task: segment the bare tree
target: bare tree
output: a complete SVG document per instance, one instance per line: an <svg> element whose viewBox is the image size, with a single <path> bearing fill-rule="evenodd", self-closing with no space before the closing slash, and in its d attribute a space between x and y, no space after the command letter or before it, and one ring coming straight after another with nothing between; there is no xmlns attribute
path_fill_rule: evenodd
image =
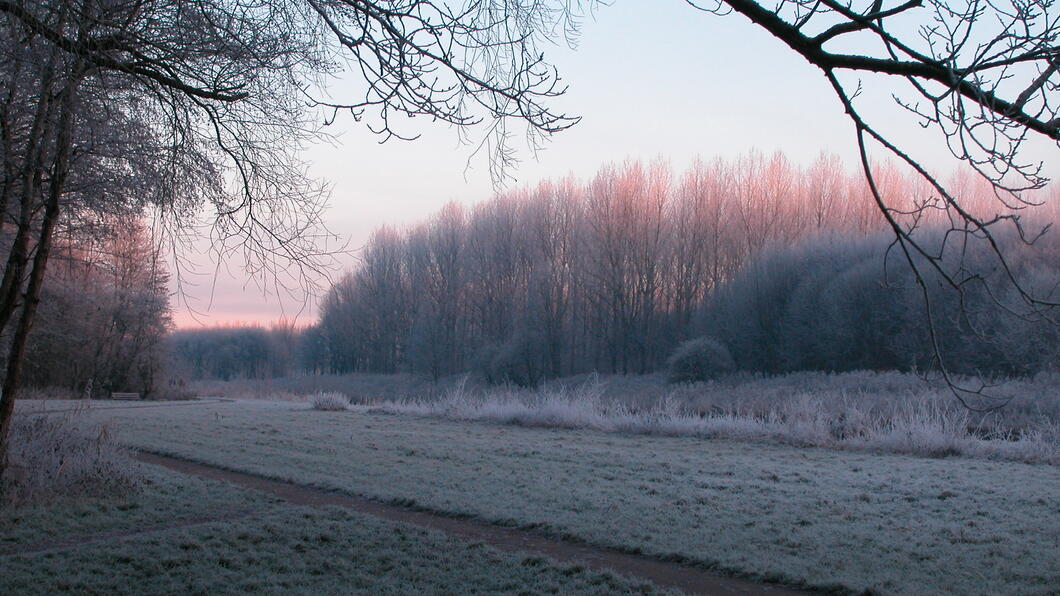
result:
<svg viewBox="0 0 1060 596"><path fill-rule="evenodd" d="M321 247L320 213L325 189L310 179L298 157L300 146L322 132L316 123L346 109L383 137L402 136L400 117L423 115L461 127L484 126L481 147L488 151L496 173L513 159L511 123L524 123L530 141L571 126L577 120L549 109L549 100L563 92L558 77L536 46L543 36L574 29L575 3L522 0L475 1L459 8L438 0L0 0L0 138L4 179L0 191L6 263L0 285L0 333L14 321L0 401L0 475L10 420L19 388L27 338L33 323L56 226L76 206L128 214L154 208L173 233L205 205L217 216L213 236L220 253L241 252L251 272L294 270L296 280L305 280L329 253ZM359 94L336 102L326 94L327 82L345 66L361 74Z"/></svg>

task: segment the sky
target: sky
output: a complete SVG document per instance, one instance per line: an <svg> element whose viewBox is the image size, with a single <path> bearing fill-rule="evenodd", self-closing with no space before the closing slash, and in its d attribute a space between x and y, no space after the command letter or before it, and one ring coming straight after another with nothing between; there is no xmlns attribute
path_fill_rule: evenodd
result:
<svg viewBox="0 0 1060 596"><path fill-rule="evenodd" d="M853 128L823 74L777 40L739 15L721 17L696 11L680 0L641 2L617 0L583 22L576 50L568 49L563 42L543 49L570 89L553 104L562 112L583 117L576 127L553 136L534 155L523 148L509 188L570 175L587 180L604 164L634 159L667 159L678 171L696 158L735 157L754 149L769 153L780 150L796 163L810 163L822 150L838 154L853 168L857 157ZM436 124L408 130L422 135L415 141L392 140L383 145L363 125L342 117L327 130L335 139L306 149L312 175L331 185L330 207L325 217L326 225L352 250L340 256L332 278L356 265L356 251L379 226L409 224L429 216L451 200L473 205L495 194L484 157L471 158L475 147L461 143L455 128ZM237 256L219 265L203 254L191 256L199 273L184 273L183 291L174 300L174 319L179 328L224 324L267 323L282 318L310 324L316 317L315 299L281 292L243 273ZM890 96L898 87L880 77L862 80L865 92L860 100L867 114L891 130L933 168L952 166L943 147L897 108ZM1056 146L1041 142L1027 153L1039 161L1055 154ZM341 97L341 81L332 92Z"/></svg>

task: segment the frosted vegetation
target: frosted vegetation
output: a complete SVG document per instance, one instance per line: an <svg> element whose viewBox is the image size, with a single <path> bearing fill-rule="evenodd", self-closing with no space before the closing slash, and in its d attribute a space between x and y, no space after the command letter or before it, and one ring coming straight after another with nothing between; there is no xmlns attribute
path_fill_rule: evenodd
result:
<svg viewBox="0 0 1060 596"><path fill-rule="evenodd" d="M786 444L920 455L929 457L964 456L1060 465L1060 374L1040 373L1033 378L998 380L989 393L1007 406L991 412L972 412L958 403L945 383L898 372L857 371L835 374L803 372L766 376L743 373L725 375L709 382L673 385L664 376L574 376L548 382L536 389L491 386L467 377L451 377L434 385L412 376L347 375L341 376L291 377L269 381L204 382L192 386L203 395L295 401L323 401L387 412L518 425L592 429L613 432L777 441ZM957 377L962 384L973 386L984 383L983 379Z"/></svg>
<svg viewBox="0 0 1060 596"><path fill-rule="evenodd" d="M593 385L572 390L491 390L477 394L457 389L440 399L427 401L386 401L367 410L519 425L594 430L624 433L744 440L769 440L792 445L913 454L927 457L968 456L1060 465L1060 424L1034 417L1023 430L1006 429L999 421L981 417L973 424L973 414L955 403L948 391L920 391L880 404L835 392L825 394L796 391L768 406L753 398L744 402L730 401L728 408L711 399L718 389L710 387L697 396L694 388L669 395L646 407L605 399L602 389ZM1056 391L1060 385L1055 379L1048 384Z"/></svg>
<svg viewBox="0 0 1060 596"><path fill-rule="evenodd" d="M231 468L459 515L464 515L756 576L887 594L1045 594L1060 584L1060 563L1055 556L1055 541L1060 532L1060 468L1009 462L927 458L784 446L768 442L718 441L699 437L663 436L497 425L359 411L315 412L308 403L239 401L190 407L99 410L95 415L121 429L122 442Z"/></svg>
<svg viewBox="0 0 1060 596"><path fill-rule="evenodd" d="M310 401L313 409L327 411L339 411L348 409L350 402L349 398L342 394L333 392L320 392L313 396Z"/></svg>
<svg viewBox="0 0 1060 596"><path fill-rule="evenodd" d="M8 460L9 469L0 485L0 502L8 506L92 498L117 497L138 489L140 484L136 466L131 463L125 450L116 444L106 424L90 421L76 411L62 414L45 416L16 416L12 422Z"/></svg>

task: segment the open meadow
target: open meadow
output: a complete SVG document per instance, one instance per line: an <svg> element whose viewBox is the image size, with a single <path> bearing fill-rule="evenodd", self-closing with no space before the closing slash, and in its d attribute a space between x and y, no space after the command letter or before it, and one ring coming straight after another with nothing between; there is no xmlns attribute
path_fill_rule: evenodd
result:
<svg viewBox="0 0 1060 596"><path fill-rule="evenodd" d="M776 441L746 441L523 426L388 413L367 407L336 411L316 411L306 402L234 400L141 407L114 407L97 401L83 415L105 423L120 442L132 447L268 477L555 536L710 568L731 574L831 590L891 594L1050 594L1060 583L1060 467L959 457L932 458L787 445ZM180 550L179 542L144 537L114 545L78 547L69 581L92 585L94 566L121 561L121 550L148 548L151 559L177 560L176 566L190 570L207 563ZM260 516L244 518L207 542L208 549L234 549L255 560L238 564L253 566L271 554L239 551L239 536L271 531L299 514L290 506L275 505ZM13 573L5 581L21 587L59 564L43 554L4 560ZM372 540L393 535L360 522L357 529L375 536L328 543L312 560L326 567ZM317 513L283 540L296 542L323 527L336 533L345 513ZM148 505L118 516L114 511L83 516L106 528L166 509ZM28 527L23 542L67 532L29 517L11 527ZM71 402L24 402L18 405L23 412L65 408ZM200 493L187 500L204 504L200 516L212 510L208 495ZM443 538L425 535L406 548L426 547ZM226 508L241 507L239 499L220 497ZM274 587L287 580L282 575L275 580L252 579ZM313 569L296 568L289 573L313 574ZM136 557L123 568L135 574ZM141 498L156 498L151 485ZM295 548L282 540L275 549Z"/></svg>
<svg viewBox="0 0 1060 596"><path fill-rule="evenodd" d="M247 594L493 594L502 593L579 594L668 594L667 590L574 566L559 566L542 559L503 553L479 543L463 541L432 531L382 520L336 507L314 508L288 504L256 491L239 488L224 482L186 476L156 466L141 465L143 487L119 499L91 500L0 510L0 566L0 594Z"/></svg>

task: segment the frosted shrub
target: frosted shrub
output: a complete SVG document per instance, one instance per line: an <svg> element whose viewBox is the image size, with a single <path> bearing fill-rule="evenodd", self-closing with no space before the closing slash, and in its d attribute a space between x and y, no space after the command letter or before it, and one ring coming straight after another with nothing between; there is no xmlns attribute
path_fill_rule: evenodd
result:
<svg viewBox="0 0 1060 596"><path fill-rule="evenodd" d="M877 430L861 439L852 442L866 448L894 453L906 453L932 457L945 457L970 452L969 445L985 442L974 440L968 433L968 411L955 409L946 409L933 405L922 405L899 413L889 420L883 422Z"/></svg>
<svg viewBox="0 0 1060 596"><path fill-rule="evenodd" d="M16 416L12 421L9 438L9 465L0 488L4 503L15 505L38 504L57 499L120 497L138 488L140 483L139 468L124 449L116 444L105 426L89 424L77 413L64 416L54 415Z"/></svg>
<svg viewBox="0 0 1060 596"><path fill-rule="evenodd" d="M348 410L350 403L350 399L343 394L335 392L320 392L313 396L311 400L312 408L316 410L329 411L339 411Z"/></svg>
<svg viewBox="0 0 1060 596"><path fill-rule="evenodd" d="M708 337L701 337L684 342L678 347L668 361L669 379L670 383L682 383L713 380L722 375L732 372L735 368L735 363L728 349L715 339Z"/></svg>

